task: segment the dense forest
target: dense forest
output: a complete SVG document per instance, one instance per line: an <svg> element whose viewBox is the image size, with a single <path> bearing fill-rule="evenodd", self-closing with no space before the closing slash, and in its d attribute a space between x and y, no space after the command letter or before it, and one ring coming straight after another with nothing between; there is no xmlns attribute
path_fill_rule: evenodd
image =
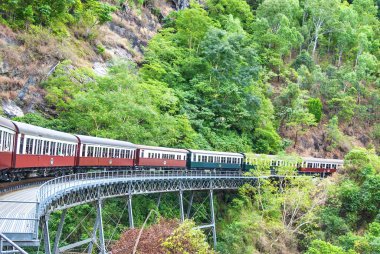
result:
<svg viewBox="0 0 380 254"><path fill-rule="evenodd" d="M264 182L258 187L246 186L236 194L226 193L218 195L218 234L220 238L217 250L221 253L380 253L380 163L378 155L380 151L380 0L208 0L204 1L114 0L2 0L0 6L0 98L4 109L0 114L11 115L5 105L18 105L26 114L17 120L68 132L125 140L139 144L273 154L285 152L308 156L346 158L345 170L328 179L293 178L291 170L283 169L289 179L282 183ZM155 202L146 196L136 202L137 225L142 223ZM168 197L167 204L160 213L169 218L177 217L172 197ZM106 209L109 213L120 210L124 203L115 200ZM73 211L72 216L94 212L89 205ZM84 238L86 231L80 231L76 236ZM115 228L106 229L107 234L114 234ZM96 67L100 62L105 68L100 71ZM117 228L118 235L125 228ZM76 226L74 218L69 224Z"/></svg>
<svg viewBox="0 0 380 254"><path fill-rule="evenodd" d="M378 149L380 136L379 115L379 23L377 6L372 0L343 1L285 0L247 1L239 0L225 1L209 0L202 4L192 1L189 7L163 16L155 1L125 2L92 0L87 1L2 1L0 6L1 22L15 31L21 31L20 40L27 47L38 49L28 57L38 60L43 52L54 51L59 61L52 72L41 81L40 90L34 89L43 95L44 103L24 120L71 132L122 139L144 144L275 154L283 150L306 155L340 157L356 146ZM112 57L102 43L100 31L101 25L116 19L113 13L122 13L126 9L150 9L161 21L162 27L143 49L144 56L138 62ZM100 55L108 64L107 75L98 75L78 58L92 54ZM69 56L62 52L64 46L72 51ZM10 55L3 49L3 62ZM12 84L4 78L4 94L7 90L5 85Z"/></svg>

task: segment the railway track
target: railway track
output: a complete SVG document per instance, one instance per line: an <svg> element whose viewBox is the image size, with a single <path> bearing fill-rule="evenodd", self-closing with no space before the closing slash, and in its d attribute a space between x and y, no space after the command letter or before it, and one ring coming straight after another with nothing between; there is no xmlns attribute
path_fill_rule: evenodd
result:
<svg viewBox="0 0 380 254"><path fill-rule="evenodd" d="M39 185L53 178L54 177L38 177L34 178L31 178L19 181L11 182L0 182L0 195L13 191L28 187L32 186Z"/></svg>

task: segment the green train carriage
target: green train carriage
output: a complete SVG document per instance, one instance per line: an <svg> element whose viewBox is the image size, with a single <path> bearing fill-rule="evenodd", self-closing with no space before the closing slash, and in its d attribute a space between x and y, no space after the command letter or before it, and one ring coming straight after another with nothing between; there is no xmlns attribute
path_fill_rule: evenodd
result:
<svg viewBox="0 0 380 254"><path fill-rule="evenodd" d="M200 150L188 150L189 152L187 163L187 168L191 170L201 170L201 169L205 170L236 171L242 171L244 168L245 156L241 153L219 152Z"/></svg>

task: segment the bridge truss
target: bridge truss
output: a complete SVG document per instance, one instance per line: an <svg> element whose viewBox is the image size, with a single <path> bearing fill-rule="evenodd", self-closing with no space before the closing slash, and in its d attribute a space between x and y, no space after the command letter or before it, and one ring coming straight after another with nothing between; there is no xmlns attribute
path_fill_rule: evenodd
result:
<svg viewBox="0 0 380 254"><path fill-rule="evenodd" d="M35 230L34 234L37 238L40 225L43 230L45 253L61 253L83 245L88 244L88 253L92 253L93 246L98 246L100 253L107 253L104 237L103 227L102 212L103 201L108 198L125 196L128 204L129 224L130 228L134 228L132 205L132 199L134 195L145 194L179 192L180 221L184 221L185 217L189 217L191 207L194 195L194 191L207 191L210 201L210 216L211 220L209 224L199 226L198 228L210 228L212 232L214 245L216 245L215 217L213 191L216 190L230 190L237 189L245 184L255 185L260 178L269 178L274 176L265 176L259 177L245 176L237 171L210 172L200 171L107 171L101 172L97 172L69 175L53 179L40 186L37 192L37 198L36 217L39 221L35 222ZM97 214L91 238L61 247L59 245L66 215L68 209L86 203L95 203ZM49 224L50 213L58 210L62 210L60 221L53 246L50 245ZM184 192L190 191L191 193L187 215L184 211Z"/></svg>

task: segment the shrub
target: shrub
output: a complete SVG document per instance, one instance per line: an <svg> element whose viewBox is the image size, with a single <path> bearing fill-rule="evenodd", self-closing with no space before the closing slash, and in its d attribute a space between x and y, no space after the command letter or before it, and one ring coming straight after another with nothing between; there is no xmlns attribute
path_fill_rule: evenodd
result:
<svg viewBox="0 0 380 254"><path fill-rule="evenodd" d="M307 102L307 106L310 113L314 115L315 117L316 122L318 123L321 121L322 113L322 103L320 99L318 98L310 98Z"/></svg>

